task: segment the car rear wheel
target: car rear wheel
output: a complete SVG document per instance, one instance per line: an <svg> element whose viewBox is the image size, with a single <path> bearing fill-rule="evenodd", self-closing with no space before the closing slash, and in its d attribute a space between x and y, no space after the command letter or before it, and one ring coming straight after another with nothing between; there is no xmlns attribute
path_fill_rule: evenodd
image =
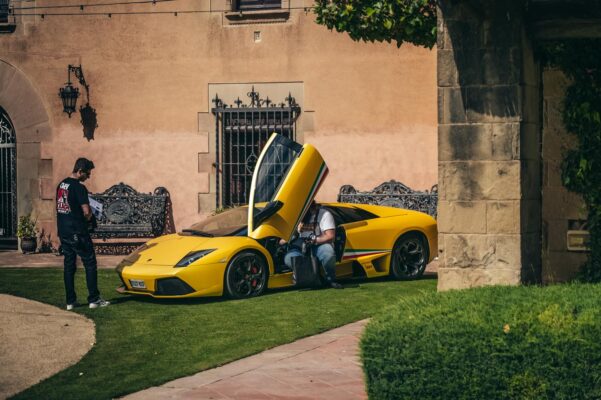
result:
<svg viewBox="0 0 601 400"><path fill-rule="evenodd" d="M267 285L267 266L263 258L257 254L252 252L243 252L236 255L229 264L226 270L224 282L225 290L226 294L232 298L239 299L257 296L263 293Z"/></svg>
<svg viewBox="0 0 601 400"><path fill-rule="evenodd" d="M426 268L428 261L428 252L427 241L420 235L416 233L408 233L399 238L393 247L390 268L390 275L399 280L409 280L416 279L422 276Z"/></svg>

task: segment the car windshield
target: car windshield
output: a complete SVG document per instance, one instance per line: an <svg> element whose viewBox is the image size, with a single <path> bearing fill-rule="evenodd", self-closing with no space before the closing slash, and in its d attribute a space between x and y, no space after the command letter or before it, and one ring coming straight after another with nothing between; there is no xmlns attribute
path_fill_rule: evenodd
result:
<svg viewBox="0 0 601 400"><path fill-rule="evenodd" d="M216 215L210 216L186 229L182 232L194 235L203 236L227 236L232 235L242 230L247 225L248 211L248 207L246 206L229 209ZM255 207L255 212L259 212L260 208Z"/></svg>

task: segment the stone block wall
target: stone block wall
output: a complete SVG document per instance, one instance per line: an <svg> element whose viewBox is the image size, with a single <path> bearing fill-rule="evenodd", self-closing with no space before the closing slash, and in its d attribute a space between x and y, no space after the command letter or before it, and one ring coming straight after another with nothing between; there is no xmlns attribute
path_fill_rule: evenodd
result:
<svg viewBox="0 0 601 400"><path fill-rule="evenodd" d="M44 105L35 89L23 73L8 63L0 62L0 103L5 109L12 121L16 134L16 180L17 208L18 216L29 214L36 220L38 229L46 235L55 230L54 211L55 184L52 180L53 168L53 158L44 156L44 143L52 134L49 118Z"/></svg>
<svg viewBox="0 0 601 400"><path fill-rule="evenodd" d="M528 281L538 281L540 271L540 233L540 180L539 77L538 67L532 56L532 48L524 29L524 10L520 1L499 2L493 1L442 1L439 7L438 70L439 148L439 290L498 284L514 285Z"/></svg>

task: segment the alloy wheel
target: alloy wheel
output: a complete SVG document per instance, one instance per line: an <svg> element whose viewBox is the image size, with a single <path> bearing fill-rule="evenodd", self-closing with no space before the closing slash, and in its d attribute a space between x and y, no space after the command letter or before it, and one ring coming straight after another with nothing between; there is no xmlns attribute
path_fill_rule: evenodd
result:
<svg viewBox="0 0 601 400"><path fill-rule="evenodd" d="M419 235L411 233L403 236L397 242L394 247L391 262L390 274L397 279L408 280L419 278L425 270L428 259L428 252L424 241Z"/></svg>
<svg viewBox="0 0 601 400"><path fill-rule="evenodd" d="M226 274L226 290L229 296L233 298L244 298L258 296L263 292L266 286L267 276L267 268L264 261L258 255L249 252L245 252L238 255L233 259L228 267Z"/></svg>

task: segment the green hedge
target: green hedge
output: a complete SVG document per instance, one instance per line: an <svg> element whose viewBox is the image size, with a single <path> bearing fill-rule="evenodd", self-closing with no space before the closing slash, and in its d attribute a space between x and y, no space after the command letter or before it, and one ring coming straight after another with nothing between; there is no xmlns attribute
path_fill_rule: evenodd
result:
<svg viewBox="0 0 601 400"><path fill-rule="evenodd" d="M492 287L427 295L401 302L387 310L368 325L361 341L361 347L369 397L377 399L601 399L601 285L570 284L543 288L537 287Z"/></svg>

